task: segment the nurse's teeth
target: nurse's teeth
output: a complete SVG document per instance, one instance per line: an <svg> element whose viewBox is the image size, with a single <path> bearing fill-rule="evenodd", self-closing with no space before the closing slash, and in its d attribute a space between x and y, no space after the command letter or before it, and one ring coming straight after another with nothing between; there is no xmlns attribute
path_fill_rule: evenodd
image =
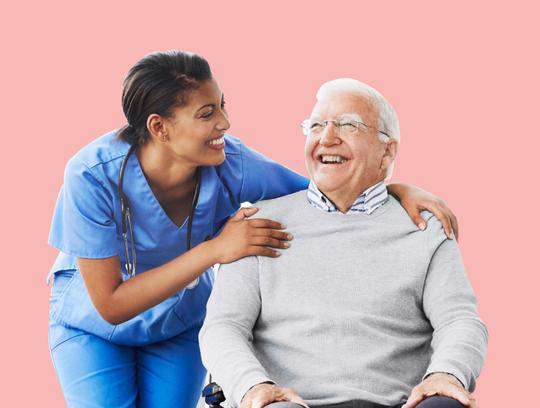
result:
<svg viewBox="0 0 540 408"><path fill-rule="evenodd" d="M321 157L321 161L324 163L336 163L340 164L345 162L348 160L341 156L333 155L322 155Z"/></svg>
<svg viewBox="0 0 540 408"><path fill-rule="evenodd" d="M219 145L224 143L224 137L219 137L221 138L214 139L209 141L208 143L211 145Z"/></svg>

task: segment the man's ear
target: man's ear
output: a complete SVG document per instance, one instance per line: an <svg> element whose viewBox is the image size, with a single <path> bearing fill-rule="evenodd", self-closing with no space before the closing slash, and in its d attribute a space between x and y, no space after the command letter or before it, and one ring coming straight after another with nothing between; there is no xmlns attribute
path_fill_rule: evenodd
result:
<svg viewBox="0 0 540 408"><path fill-rule="evenodd" d="M394 139L390 139L389 141L385 143L385 150L381 160L381 170L382 170L386 171L388 168L394 161L397 154L398 146L398 142Z"/></svg>
<svg viewBox="0 0 540 408"><path fill-rule="evenodd" d="M168 140L167 132L165 128L164 119L159 115L154 113L148 116L147 121L147 129L150 135L150 137L156 141L164 141Z"/></svg>

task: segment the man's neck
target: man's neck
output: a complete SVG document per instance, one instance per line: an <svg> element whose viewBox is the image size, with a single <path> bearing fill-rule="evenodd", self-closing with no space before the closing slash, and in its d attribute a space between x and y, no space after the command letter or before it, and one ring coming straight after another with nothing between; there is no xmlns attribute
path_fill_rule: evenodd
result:
<svg viewBox="0 0 540 408"><path fill-rule="evenodd" d="M370 188L374 186L385 179L380 179L373 182L368 182L364 183L353 190L346 191L336 190L327 192L322 190L320 190L332 203L340 212L345 214L349 211L360 195L366 192Z"/></svg>

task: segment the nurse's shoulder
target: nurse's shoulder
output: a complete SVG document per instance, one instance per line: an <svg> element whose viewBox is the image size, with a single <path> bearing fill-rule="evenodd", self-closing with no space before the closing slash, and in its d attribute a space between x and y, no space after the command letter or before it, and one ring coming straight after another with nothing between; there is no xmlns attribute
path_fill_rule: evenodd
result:
<svg viewBox="0 0 540 408"><path fill-rule="evenodd" d="M130 145L118 137L118 130L113 130L97 138L82 148L69 160L68 164L83 166L91 168L121 159L126 155Z"/></svg>
<svg viewBox="0 0 540 408"><path fill-rule="evenodd" d="M116 178L123 159L127 153L130 145L117 137L117 130L113 130L97 138L82 148L72 157L71 157L66 165L64 176L64 183L68 183L74 179L80 179L79 182L85 183L85 181L92 182L96 180L104 187L111 188L111 184L116 184Z"/></svg>
<svg viewBox="0 0 540 408"><path fill-rule="evenodd" d="M237 197L239 203L247 201L252 202L273 198L288 194L307 188L308 180L302 176L242 143L239 138L229 135L225 135L225 161L220 165L216 167L216 172L227 189Z"/></svg>

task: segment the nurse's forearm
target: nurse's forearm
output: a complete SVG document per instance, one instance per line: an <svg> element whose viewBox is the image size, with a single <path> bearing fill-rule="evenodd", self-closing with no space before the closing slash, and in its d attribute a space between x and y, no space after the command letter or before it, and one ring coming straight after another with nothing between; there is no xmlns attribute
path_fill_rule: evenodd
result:
<svg viewBox="0 0 540 408"><path fill-rule="evenodd" d="M208 241L198 245L191 250L165 264L138 275L126 281L122 281L119 271L120 267L118 257L109 258L105 260L87 259L79 259L79 266L89 293L94 305L102 317L112 324L120 324L134 317L140 313L160 303L185 287L218 261L212 241Z"/></svg>
<svg viewBox="0 0 540 408"><path fill-rule="evenodd" d="M167 263L132 278L119 285L114 293L113 298L118 305L117 312L120 319L125 321L152 307L173 295L180 290L184 288L217 262L209 251L208 242L204 242L189 251Z"/></svg>

